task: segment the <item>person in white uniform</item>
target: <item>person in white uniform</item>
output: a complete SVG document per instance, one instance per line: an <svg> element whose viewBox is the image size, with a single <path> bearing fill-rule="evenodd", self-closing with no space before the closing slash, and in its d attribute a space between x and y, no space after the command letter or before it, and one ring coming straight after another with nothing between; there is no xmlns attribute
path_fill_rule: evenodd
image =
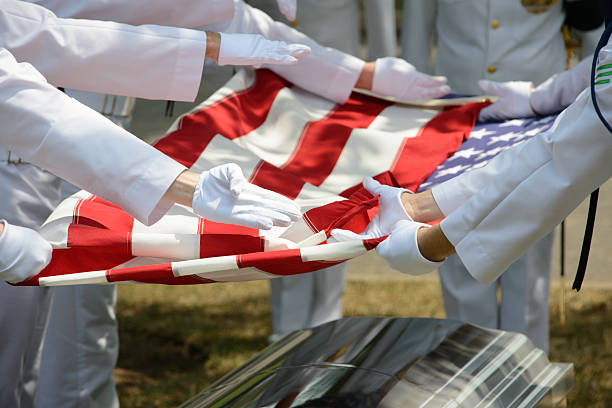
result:
<svg viewBox="0 0 612 408"><path fill-rule="evenodd" d="M432 34L437 33L437 54L434 71L447 76L453 91L464 94L495 93L487 81L531 81L537 85L552 75L565 69L567 54L561 29L565 16L561 1L497 0L468 0L462 1L440 0L412 0L404 2L402 44L404 57L413 61L418 68L427 71L431 61ZM474 280L457 256L451 256L440 266L439 272L447 318L453 318L488 327L526 333L539 348L548 351L548 299L553 237L551 233L538 242L493 284L484 285ZM582 52L587 54L593 50L585 43ZM497 288L501 288L501 299L498 303Z"/></svg>
<svg viewBox="0 0 612 408"><path fill-rule="evenodd" d="M547 114L561 108L579 92L577 99L558 116L551 129L503 152L481 168L467 172L432 189L418 194L409 194L393 187L372 185L370 180L363 181L367 188L381 195L381 209L362 235L340 230L331 231L337 240L378 237L390 234L376 249L391 267L405 273L416 275L432 272L443 259L456 252L475 279L485 284L495 281L508 267L539 239L551 231L593 191L612 177L612 135L596 114L589 90L579 91L588 81L584 67L577 66L574 72L561 74L552 78L536 89L529 97L532 107ZM595 85L598 104L606 120L612 120L612 84L605 74L612 71L612 46L609 41L599 54L597 72L605 75ZM492 106L488 114L497 114L504 111L503 100ZM434 226L422 224L446 216L441 223ZM512 83L497 85L511 90Z"/></svg>

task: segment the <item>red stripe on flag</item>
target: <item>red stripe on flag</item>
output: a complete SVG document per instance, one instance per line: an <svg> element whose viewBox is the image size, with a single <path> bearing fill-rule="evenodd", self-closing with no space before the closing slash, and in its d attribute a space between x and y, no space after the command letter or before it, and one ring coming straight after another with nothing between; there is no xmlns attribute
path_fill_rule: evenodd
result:
<svg viewBox="0 0 612 408"><path fill-rule="evenodd" d="M204 258L229 255L233 255L264 251L265 241L264 237L236 234L206 234L201 236L200 241L200 258Z"/></svg>
<svg viewBox="0 0 612 408"><path fill-rule="evenodd" d="M353 130L357 128L367 128L380 113L387 107L391 105L391 103L357 93L353 93L348 101L342 105L337 105L324 119L308 123L303 130L296 149L288 160L281 168L299 177L303 180L317 186L323 183L332 171Z"/></svg>
<svg viewBox="0 0 612 408"><path fill-rule="evenodd" d="M301 257L301 253L299 249L275 251L261 253L255 253L240 255L236 257L239 268L253 267L272 274L284 276L305 273L329 267L340 263L339 261L333 262L321 262L317 261L303 262Z"/></svg>
<svg viewBox="0 0 612 408"><path fill-rule="evenodd" d="M170 285L181 285L209 283L214 283L215 281L197 276L193 276L175 277L173 273L171 263L165 263L152 265L127 268L110 269L106 271L106 277L108 282L135 281L145 283L163 284Z"/></svg>
<svg viewBox="0 0 612 408"><path fill-rule="evenodd" d="M399 185L414 191L434 172L436 168L452 155L469 136L477 119L479 111L490 103L473 103L449 109L437 115L429 121L416 137L405 139L395 159L390 171Z"/></svg>
<svg viewBox="0 0 612 408"><path fill-rule="evenodd" d="M215 135L219 134L229 139L234 139L249 133L263 124L273 103L279 91L286 87L290 86L290 83L268 70L262 69L255 72L255 81L252 86L242 91L231 94L214 104L196 112L183 116L176 130L158 141L154 147L186 166L191 167L201 155Z"/></svg>
<svg viewBox="0 0 612 408"><path fill-rule="evenodd" d="M200 242L200 258L219 256L240 254L254 252L264 251L265 243L265 239L259 235L259 230L242 226L213 222L208 220L200 219L199 230L201 235Z"/></svg>
<svg viewBox="0 0 612 408"><path fill-rule="evenodd" d="M298 196L304 185L304 181L294 175L282 170L275 166L264 161L260 161L251 176L250 182L263 188L272 190L293 200Z"/></svg>

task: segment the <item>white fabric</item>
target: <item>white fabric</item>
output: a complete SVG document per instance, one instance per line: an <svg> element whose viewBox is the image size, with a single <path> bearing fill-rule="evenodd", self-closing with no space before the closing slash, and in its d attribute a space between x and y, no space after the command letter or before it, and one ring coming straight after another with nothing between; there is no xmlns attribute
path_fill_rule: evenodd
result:
<svg viewBox="0 0 612 408"><path fill-rule="evenodd" d="M282 41L270 41L257 34L234 34L220 33L221 40L218 61L218 65L252 65L258 67L264 64L295 65L299 59L310 55L310 47L299 44L288 44Z"/></svg>
<svg viewBox="0 0 612 408"><path fill-rule="evenodd" d="M113 370L117 361L119 344L115 306L116 302L116 285L82 285L51 288L54 298L50 312L48 326L44 341L42 360L35 400L37 408L82 408L117 408L119 404L113 377Z"/></svg>
<svg viewBox="0 0 612 408"><path fill-rule="evenodd" d="M342 317L342 295L345 286L347 265L343 263L326 269L307 274L270 280L270 301L274 334L283 334L288 332L317 326Z"/></svg>
<svg viewBox="0 0 612 408"><path fill-rule="evenodd" d="M38 376L42 342L52 293L47 288L27 287L14 287L4 282L0 283L0 351L0 407L32 408L34 404L34 392ZM0 145L0 212L0 218L4 218L11 224L37 229L59 203L59 179L52 175L28 163L19 161L15 154L11 154L11 163L7 162L8 152Z"/></svg>
<svg viewBox="0 0 612 408"><path fill-rule="evenodd" d="M537 347L547 352L549 348L549 309L548 298L550 279L550 260L555 234L549 234L537 242L527 253L516 261L492 284L483 284L472 278L465 266L457 255L449 256L438 268L446 318L459 320L485 327L501 327L505 330L526 334ZM502 293L498 300L498 287ZM465 301L471 297L475 301Z"/></svg>
<svg viewBox="0 0 612 408"><path fill-rule="evenodd" d="M572 103L582 91L589 86L592 60L592 55L583 60L570 70L564 71L556 74L541 84L531 93L530 100L531 107L538 113L543 115L555 113L564 109Z"/></svg>
<svg viewBox="0 0 612 408"><path fill-rule="evenodd" d="M0 221L4 225L4 229L0 236L0 278L12 283L19 283L39 273L50 262L52 249L50 244L35 231L31 229L9 224L4 219Z"/></svg>
<svg viewBox="0 0 612 408"><path fill-rule="evenodd" d="M494 95L500 97L497 101L481 110L478 117L479 121L502 121L507 119L531 117L535 115L530 105L530 98L533 88L533 83L526 81L512 81L501 83L486 80L482 80L478 83L481 90L487 95Z"/></svg>
<svg viewBox="0 0 612 408"><path fill-rule="evenodd" d="M205 53L205 33L194 30L146 25L136 27L112 22L87 20L59 19L50 11L40 6L17 0L0 0L0 47L10 50L17 60L31 63L55 86L153 99L167 99L192 102L196 96L202 73Z"/></svg>
<svg viewBox="0 0 612 408"><path fill-rule="evenodd" d="M417 238L417 233L420 228L432 228L427 224L404 220L400 220L394 226L389 237L379 244L376 248L377 253L387 262L390 267L404 273L414 275L420 275L433 272L442 262L433 262L423 257L418 247Z"/></svg>
<svg viewBox="0 0 612 408"><path fill-rule="evenodd" d="M389 57L376 59L372 90L375 93L404 100L427 99L438 98L450 93L451 89L446 84L447 80L443 77L433 77L417 71L414 66L401 58Z"/></svg>
<svg viewBox="0 0 612 408"><path fill-rule="evenodd" d="M235 162L215 167L207 171L202 172L194 193L192 206L196 214L208 220L221 223L241 225L258 229L269 229L275 226L286 227L301 218L301 213L299 208L294 202L283 196L250 183L246 180L239 166Z"/></svg>
<svg viewBox="0 0 612 408"><path fill-rule="evenodd" d="M395 56L397 51L395 8L395 0L363 0L366 29L366 36L368 60L375 60L378 58Z"/></svg>
<svg viewBox="0 0 612 408"><path fill-rule="evenodd" d="M31 3L36 3L52 11L59 17L64 18L87 19L110 21L134 25L153 24L175 27L194 28L227 20L233 17L234 9L233 0L181 0L180 4L163 0L131 0L127 2L123 0L25 0Z"/></svg>
<svg viewBox="0 0 612 408"><path fill-rule="evenodd" d="M441 227L472 275L481 282L487 283L497 278L506 267L524 252L529 246L550 231L590 193L612 176L612 137L599 120L592 105L588 91L584 91L557 119L551 130L501 154L484 167L459 176L460 184L469 184L472 179L487 181L467 202L453 212L442 222ZM609 83L596 86L599 106L607 118L612 111L612 87ZM599 65L612 63L612 48L609 44L603 49L599 59ZM446 183L457 183L453 180Z"/></svg>
<svg viewBox="0 0 612 408"><path fill-rule="evenodd" d="M566 62L566 50L561 32L564 16L560 0L551 6L543 7L544 12L533 13L518 0L413 0L404 2L402 34L403 57L415 65L419 71L428 72L434 33L437 33L437 56L434 73L448 77L450 86L456 93L479 94L477 80L486 79L500 82L514 80L529 80L539 84L555 73L564 70ZM492 28L493 19L500 23L497 29ZM496 68L491 74L488 70L490 66Z"/></svg>
<svg viewBox="0 0 612 408"><path fill-rule="evenodd" d="M278 6L281 12L289 21L293 21L296 19L297 5L297 0L277 0Z"/></svg>
<svg viewBox="0 0 612 408"><path fill-rule="evenodd" d="M174 161L88 108L75 101L46 83L43 77L29 64L17 63L8 51L0 49L0 121L4 127L0 143L9 147L26 160L47 170L120 206L140 220L146 223L154 223L172 204L161 199L164 193L185 167Z"/></svg>
<svg viewBox="0 0 612 408"><path fill-rule="evenodd" d="M231 33L242 33L261 34L267 39L307 45L311 48L311 54L301 59L296 66L285 66L271 65L266 67L299 86L309 91L338 103L343 103L349 96L360 74L364 64L362 60L333 49L324 47L303 34L282 23L273 21L268 15L247 5L241 0L235 0L236 11L234 19L225 23L204 27L208 30Z"/></svg>

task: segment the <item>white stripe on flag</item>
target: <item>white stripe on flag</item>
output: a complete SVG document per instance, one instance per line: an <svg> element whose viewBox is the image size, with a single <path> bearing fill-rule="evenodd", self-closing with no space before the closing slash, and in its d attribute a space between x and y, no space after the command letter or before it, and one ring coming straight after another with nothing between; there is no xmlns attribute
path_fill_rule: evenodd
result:
<svg viewBox="0 0 612 408"><path fill-rule="evenodd" d="M191 170L200 173L218 165L229 163L237 163L241 168L246 179L250 179L251 174L256 167L260 160L257 156L247 150L242 148L230 140L220 135L215 135L209 144L191 168Z"/></svg>
<svg viewBox="0 0 612 408"><path fill-rule="evenodd" d="M323 190L339 193L343 191L349 186L361 183L364 177L377 175L391 169L394 160L405 138L411 138L417 136L426 123L439 112L432 110L420 110L416 109L410 110L396 106L389 106L377 117L367 129L354 129L339 158L332 172L320 186Z"/></svg>
<svg viewBox="0 0 612 408"><path fill-rule="evenodd" d="M263 124L252 132L246 135L234 140L236 144L250 151L260 158L278 167L285 163L296 149L300 136L308 122L322 120L336 104L295 88L284 88L277 95Z"/></svg>

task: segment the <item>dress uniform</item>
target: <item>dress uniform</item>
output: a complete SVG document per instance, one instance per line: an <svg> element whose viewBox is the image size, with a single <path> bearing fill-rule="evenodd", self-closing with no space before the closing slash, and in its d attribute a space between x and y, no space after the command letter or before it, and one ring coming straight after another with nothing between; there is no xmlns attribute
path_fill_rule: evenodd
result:
<svg viewBox="0 0 612 408"><path fill-rule="evenodd" d="M6 182L0 183L2 191L2 213L9 222L36 229L59 200L59 183L57 178L28 163L33 163L52 169L57 174L81 185L88 185L102 195L129 209L140 219L146 222L154 221L153 213L157 212L161 215L164 205L159 200L184 167L156 151L124 131L119 130L93 111L78 104L52 87L30 66L17 63L7 50L1 50L0 55L0 91L4 102L0 114L4 128L0 140L8 161L0 163L1 174ZM0 339L4 351L1 358L0 402L2 406L12 407L33 406L33 394L36 382L36 367L40 357L39 350L49 304L49 292L41 288L14 288L3 282L0 287L1 299L8 306L1 308L0 319L3 330ZM75 147L74 142L85 132L92 135L86 146ZM114 164L103 168L96 166L105 160ZM68 124L60 130L54 126L56 121ZM152 161L158 162L159 167L150 168ZM93 180L105 180L105 183L94 183ZM125 157L125 151L130 151L129 157ZM8 160L8 148L12 154Z"/></svg>
<svg viewBox="0 0 612 408"><path fill-rule="evenodd" d="M412 0L404 3L403 26L403 54L423 70L427 70L430 59L433 32L437 33L437 55L434 69L436 73L446 75L454 92L479 95L478 80L507 81L514 80L531 81L537 85L566 67L567 54L561 29L565 16L560 0L436 0ZM538 347L548 351L548 297L553 237L552 233L546 236L509 268L496 284L483 285L475 281L457 256L450 256L439 269L447 318L454 318L485 326L526 333ZM498 306L497 289L498 283L502 292L501 302Z"/></svg>
<svg viewBox="0 0 612 408"><path fill-rule="evenodd" d="M439 192L455 190L463 185L487 182L465 202L449 214L441 224L441 228L474 278L485 283L492 282L517 258L535 242L554 228L593 191L612 177L612 135L604 126L594 110L589 89L583 91L571 105L559 115L551 129L499 155L484 167L461 175L437 187L440 191L433 191L435 197L443 197ZM595 86L598 104L604 117L609 121L612 116L612 83L604 79ZM598 56L598 73L609 72L612 61L612 45L609 41Z"/></svg>

